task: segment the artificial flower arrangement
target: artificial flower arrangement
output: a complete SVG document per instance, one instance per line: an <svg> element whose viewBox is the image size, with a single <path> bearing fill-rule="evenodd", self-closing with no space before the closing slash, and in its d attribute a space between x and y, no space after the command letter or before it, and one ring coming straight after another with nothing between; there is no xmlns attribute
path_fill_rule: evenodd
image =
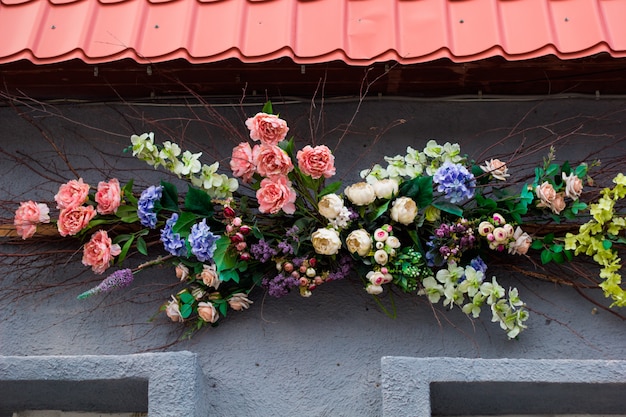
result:
<svg viewBox="0 0 626 417"><path fill-rule="evenodd" d="M362 181L345 186L332 178L335 174L334 155L326 145L306 146L296 151L294 138L287 139L288 127L267 102L262 111L246 121L252 142L242 142L233 149L230 164L232 177L221 173L218 161L210 165L200 163L201 153L193 153L170 141L156 144L152 133L132 136L128 151L155 168L161 167L189 182L183 199L174 184L163 181L134 195L132 181L122 186L117 179L100 182L94 190L80 178L61 185L55 199L59 213L56 224L60 236L84 237L82 263L101 275L114 265L119 267L97 286L77 296L83 298L129 286L135 274L154 265L170 263L183 288L161 307L172 321L188 324L191 333L207 325L215 325L232 311L243 311L253 304L250 293L256 287L263 287L270 296L281 297L292 291L309 298L317 287L355 273L363 280L364 290L376 297L397 289L461 311L476 319L485 308L510 339L518 337L530 315L516 288L504 288L487 271L484 253L499 256L527 256L532 249L539 252L542 263L571 261L576 255L590 255L600 266L601 287L616 307L626 306L626 298L619 272L621 262L613 244L625 242L620 235L626 227L626 219L614 213L615 203L626 196L626 177L620 173L614 179L614 187L605 189L597 202L589 205L579 200L588 171L586 162L572 168L567 162L557 165L552 151L535 171L534 180L515 191L506 185L510 174L506 163L495 158L480 164L465 158L458 145L430 140L422 151L408 147L406 154L384 158L387 167L377 164L359 173ZM18 235L25 239L35 236L38 224L52 222L48 205L30 201L21 203L15 214L14 224ZM576 234L534 236L523 230L529 220L567 221L586 219ZM123 267L131 250L150 259L133 269ZM126 231L114 233L118 225L126 225Z"/></svg>

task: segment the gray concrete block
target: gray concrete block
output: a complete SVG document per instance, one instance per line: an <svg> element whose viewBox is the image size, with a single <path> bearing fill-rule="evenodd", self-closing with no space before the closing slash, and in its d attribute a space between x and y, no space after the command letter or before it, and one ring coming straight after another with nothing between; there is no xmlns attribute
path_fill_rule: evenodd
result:
<svg viewBox="0 0 626 417"><path fill-rule="evenodd" d="M0 356L0 416L11 416L12 412L22 410L48 409L74 411L122 412L148 412L151 417L206 417L208 413L208 402L205 392L205 380L195 354L190 352L170 352L127 355L93 356Z"/></svg>
<svg viewBox="0 0 626 417"><path fill-rule="evenodd" d="M408 417L471 415L550 414L572 414L576 413L601 415L625 414L626 408L623 398L626 393L626 360L566 360L434 358L382 357L382 369L383 416Z"/></svg>

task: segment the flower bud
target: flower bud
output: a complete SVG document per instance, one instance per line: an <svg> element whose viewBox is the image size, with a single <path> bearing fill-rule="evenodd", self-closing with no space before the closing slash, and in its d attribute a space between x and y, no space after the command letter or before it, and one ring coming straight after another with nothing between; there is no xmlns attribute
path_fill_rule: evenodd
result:
<svg viewBox="0 0 626 417"><path fill-rule="evenodd" d="M230 237L231 242L234 243L239 243L244 241L245 240L244 235L238 232Z"/></svg>
<svg viewBox="0 0 626 417"><path fill-rule="evenodd" d="M294 265L290 262L285 262L282 267L283 268L285 272L290 273L294 270Z"/></svg>
<svg viewBox="0 0 626 417"><path fill-rule="evenodd" d="M244 252L240 254L239 258L243 261L248 261L252 258L251 257L250 253L246 252Z"/></svg>
<svg viewBox="0 0 626 417"><path fill-rule="evenodd" d="M242 225L242 219L239 217L235 217L232 221L233 226L238 227Z"/></svg>
<svg viewBox="0 0 626 417"><path fill-rule="evenodd" d="M315 277L316 273L315 269L310 267L310 268L307 269L306 272L307 277L311 278Z"/></svg>
<svg viewBox="0 0 626 417"><path fill-rule="evenodd" d="M244 235L248 235L252 230L249 226L245 225L241 225L239 229L239 233L240 232Z"/></svg>
<svg viewBox="0 0 626 417"><path fill-rule="evenodd" d="M224 212L224 216L228 218L233 218L236 214L234 210L229 206L225 206L223 212Z"/></svg>

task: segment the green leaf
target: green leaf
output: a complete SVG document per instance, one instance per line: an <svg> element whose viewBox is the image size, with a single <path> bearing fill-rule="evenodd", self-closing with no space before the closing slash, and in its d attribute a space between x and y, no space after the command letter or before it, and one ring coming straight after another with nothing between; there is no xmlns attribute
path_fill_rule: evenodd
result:
<svg viewBox="0 0 626 417"><path fill-rule="evenodd" d="M186 237L189 235L191 227L196 223L198 218L195 214L188 212L183 212L179 214L178 219L172 229L173 233L180 233L182 237Z"/></svg>
<svg viewBox="0 0 626 417"><path fill-rule="evenodd" d="M121 264L124 259L125 259L130 248L134 240L134 236L132 234L131 237L126 241L121 250L120 254L118 258L118 263Z"/></svg>
<svg viewBox="0 0 626 417"><path fill-rule="evenodd" d="M484 209L490 210L495 210L497 207L497 202L494 200L490 198L486 198L480 194L476 194L475 197L478 206Z"/></svg>
<svg viewBox="0 0 626 417"><path fill-rule="evenodd" d="M418 207L424 208L432 204L433 198L433 184L432 177L428 176L422 176L403 182L399 189L399 195L412 198L416 203Z"/></svg>
<svg viewBox="0 0 626 417"><path fill-rule="evenodd" d="M549 245L550 244L553 242L555 236L554 233L550 233L546 235L545 235L543 239L543 241L544 243Z"/></svg>
<svg viewBox="0 0 626 417"><path fill-rule="evenodd" d="M542 264L548 264L552 259L552 252L551 252L548 250L544 249L541 253L541 260Z"/></svg>
<svg viewBox="0 0 626 417"><path fill-rule="evenodd" d="M574 251L568 250L564 250L565 257L566 257L568 261L572 261L574 256Z"/></svg>
<svg viewBox="0 0 626 417"><path fill-rule="evenodd" d="M571 172L571 167L569 163L569 161L565 161L562 165L561 167L561 171L567 175L569 175Z"/></svg>
<svg viewBox="0 0 626 417"><path fill-rule="evenodd" d="M273 109L271 101L268 100L264 105L261 112L269 114L274 114L273 111Z"/></svg>
<svg viewBox="0 0 626 417"><path fill-rule="evenodd" d="M225 282L231 281L231 280L236 283L239 283L239 277L240 279L238 272L234 269L227 269L229 270L221 271L219 275L221 280Z"/></svg>
<svg viewBox="0 0 626 417"><path fill-rule="evenodd" d="M230 244L230 239L226 236L221 236L216 243L216 249L213 258L219 272L233 268L236 264L237 261L236 254L231 251L228 251Z"/></svg>
<svg viewBox="0 0 626 417"><path fill-rule="evenodd" d="M559 244L553 244L550 248L551 251L556 254L556 253L560 253L562 252L564 248L563 245Z"/></svg>
<svg viewBox="0 0 626 417"><path fill-rule="evenodd" d="M182 318L186 319L187 318L190 316L193 310L193 306L190 304L183 304L180 309L180 313L182 317Z"/></svg>
<svg viewBox="0 0 626 417"><path fill-rule="evenodd" d="M206 217L209 217L213 215L213 205L211 201L211 197L204 191L191 186L189 185L184 204L185 208L189 211Z"/></svg>
<svg viewBox="0 0 626 417"><path fill-rule="evenodd" d="M149 255L148 254L147 245L143 237L138 237L137 240L137 248L138 252L145 256Z"/></svg>
<svg viewBox="0 0 626 417"><path fill-rule="evenodd" d="M180 300L185 304L193 304L194 300L194 298L190 293L185 291L186 292L181 292L179 295Z"/></svg>
<svg viewBox="0 0 626 417"><path fill-rule="evenodd" d="M543 247L543 242L540 240L534 240L531 245L530 248L536 250L542 249Z"/></svg>
<svg viewBox="0 0 626 417"><path fill-rule="evenodd" d="M564 262L565 260L562 252L558 252L560 253L552 253L552 261L558 264L560 264Z"/></svg>
<svg viewBox="0 0 626 417"><path fill-rule="evenodd" d="M290 156L293 161L295 156L294 152L295 148L294 138L292 137L288 140L279 142L278 146L282 149ZM297 169L297 166L294 168Z"/></svg>
<svg viewBox="0 0 626 417"><path fill-rule="evenodd" d="M178 201L178 193L177 188L172 184L161 180L161 185L163 188L162 196L160 201L162 208L174 212L179 212Z"/></svg>
<svg viewBox="0 0 626 417"><path fill-rule="evenodd" d="M318 197L321 197L325 195L335 193L340 189L342 185L342 181L337 181L328 185L320 192Z"/></svg>
<svg viewBox="0 0 626 417"><path fill-rule="evenodd" d="M602 245L605 250L607 250L611 248L613 244L612 243L610 240L605 239L604 241L603 239Z"/></svg>
<svg viewBox="0 0 626 417"><path fill-rule="evenodd" d="M217 301L212 302L216 305L219 312L222 316L226 316L227 314L228 303L224 300L221 300Z"/></svg>
<svg viewBox="0 0 626 417"><path fill-rule="evenodd" d="M588 167L587 163L581 163L575 170L574 172L577 177L581 179L582 179L586 176L588 171Z"/></svg>
<svg viewBox="0 0 626 417"><path fill-rule="evenodd" d="M377 208L373 213L371 213L370 221L373 221L377 219L386 212L387 212L390 202L390 200L388 200Z"/></svg>
<svg viewBox="0 0 626 417"><path fill-rule="evenodd" d="M570 208L571 208L572 213L577 214L578 214L579 211L584 210L588 207L587 204L579 200L573 202Z"/></svg>
<svg viewBox="0 0 626 417"><path fill-rule="evenodd" d="M547 169L545 173L546 178L547 177L551 177L554 176L558 173L560 169L559 165L555 164L550 164Z"/></svg>
<svg viewBox="0 0 626 417"><path fill-rule="evenodd" d="M112 243L117 244L128 240L132 238L134 236L131 234L121 234L116 236L112 239Z"/></svg>
<svg viewBox="0 0 626 417"><path fill-rule="evenodd" d="M462 208L458 206L451 203L445 202L433 202L432 205L436 208L444 212L454 215L458 217L462 217L463 216L463 212Z"/></svg>
<svg viewBox="0 0 626 417"><path fill-rule="evenodd" d="M527 205L531 204L534 199L534 194L532 190L532 187L527 184L525 184L522 189L520 193L520 202L521 202L527 206Z"/></svg>
<svg viewBox="0 0 626 417"><path fill-rule="evenodd" d="M134 180L131 179L128 183L125 184L121 191L122 191L122 195L132 204L136 206L138 201L138 200L133 194L132 189L134 181Z"/></svg>

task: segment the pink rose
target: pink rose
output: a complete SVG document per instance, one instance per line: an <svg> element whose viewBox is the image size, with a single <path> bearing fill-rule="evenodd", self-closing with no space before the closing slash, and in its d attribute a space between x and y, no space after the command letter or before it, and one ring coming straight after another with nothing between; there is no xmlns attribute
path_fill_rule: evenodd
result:
<svg viewBox="0 0 626 417"><path fill-rule="evenodd" d="M335 175L334 157L328 147L324 145L317 146L314 148L308 145L301 150L297 152L298 165L302 172L310 176L314 179L317 179L323 176L329 178Z"/></svg>
<svg viewBox="0 0 626 417"><path fill-rule="evenodd" d="M78 180L71 180L67 183L60 186L58 193L54 197L57 204L57 208L62 210L77 207L83 204L88 199L89 185L83 182L82 177Z"/></svg>
<svg viewBox="0 0 626 417"><path fill-rule="evenodd" d="M21 202L20 207L15 211L14 223L17 233L24 239L32 237L36 231L36 225L39 223L50 223L49 210L46 204L41 203L37 203L33 201Z"/></svg>
<svg viewBox="0 0 626 417"><path fill-rule="evenodd" d="M293 214L295 211L295 203L297 196L296 191L291 187L291 183L286 176L278 176L263 179L260 185L260 189L256 193L256 197L259 203L259 212L274 214L281 210L288 214Z"/></svg>
<svg viewBox="0 0 626 417"><path fill-rule="evenodd" d="M116 212L121 203L121 191L119 181L116 179L112 179L108 182L99 182L95 196L95 200L98 204L97 209L97 213L104 215L117 213Z"/></svg>
<svg viewBox="0 0 626 417"><path fill-rule="evenodd" d="M267 145L261 144L253 148L252 153L255 166L256 164L257 172L264 177L269 177L279 175L286 175L293 170L293 165L289 156L280 147L273 145Z"/></svg>
<svg viewBox="0 0 626 417"><path fill-rule="evenodd" d="M257 113L254 117L247 119L245 123L250 131L250 138L256 141L260 141L265 144L275 145L284 140L289 129L286 122L274 115L263 113Z"/></svg>
<svg viewBox="0 0 626 417"><path fill-rule="evenodd" d="M106 231L100 230L93 234L89 242L84 246L82 262L84 266L91 266L94 273L101 274L109 267L113 257L119 255L121 252L121 247L117 244L113 244Z"/></svg>
<svg viewBox="0 0 626 417"><path fill-rule="evenodd" d="M255 167L253 162L252 151L250 144L246 142L242 142L233 149L230 164L231 169L235 177L240 178L246 183L250 182L255 172Z"/></svg>
<svg viewBox="0 0 626 417"><path fill-rule="evenodd" d="M65 209L61 210L57 225L59 232L62 236L74 235L76 234L86 227L96 214L95 209L91 206L80 206L78 207Z"/></svg>

